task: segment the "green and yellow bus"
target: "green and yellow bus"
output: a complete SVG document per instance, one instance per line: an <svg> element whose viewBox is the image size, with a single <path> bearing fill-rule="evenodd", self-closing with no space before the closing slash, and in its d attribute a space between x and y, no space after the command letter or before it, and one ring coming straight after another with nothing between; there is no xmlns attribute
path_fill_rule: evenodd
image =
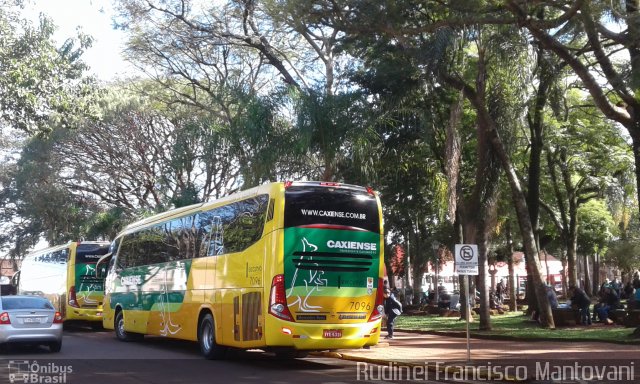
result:
<svg viewBox="0 0 640 384"><path fill-rule="evenodd" d="M280 182L267 184L214 201L169 211L129 225L112 243L112 253L99 262L108 264L105 286L104 328L115 329L116 337L124 341L137 339L146 334L198 341L203 355L211 359L223 357L227 347L268 350L285 357L300 357L308 351L369 346L378 343L383 312L383 242L380 198L370 188L334 183L310 182Z"/></svg>
<svg viewBox="0 0 640 384"><path fill-rule="evenodd" d="M35 251L25 256L21 264L19 274L16 280L18 294L29 294L47 297L62 315L65 321L74 320L89 321L92 326L101 327L104 290L104 279L96 270L96 266L99 259L109 252L110 242L82 242L72 242Z"/></svg>

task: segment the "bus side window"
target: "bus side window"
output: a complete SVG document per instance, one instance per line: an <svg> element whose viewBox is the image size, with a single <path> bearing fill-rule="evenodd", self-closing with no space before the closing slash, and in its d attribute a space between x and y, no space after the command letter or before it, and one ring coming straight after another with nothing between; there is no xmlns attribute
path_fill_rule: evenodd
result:
<svg viewBox="0 0 640 384"><path fill-rule="evenodd" d="M201 255L211 256L242 251L258 240L262 235L269 199L268 195L262 195L233 203L204 212L198 215L197 224L199 235L202 240Z"/></svg>

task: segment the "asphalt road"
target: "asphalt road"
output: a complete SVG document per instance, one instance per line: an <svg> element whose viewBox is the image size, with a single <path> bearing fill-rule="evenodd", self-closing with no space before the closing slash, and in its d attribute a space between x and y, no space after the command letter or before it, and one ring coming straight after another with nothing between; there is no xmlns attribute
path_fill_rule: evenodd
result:
<svg viewBox="0 0 640 384"><path fill-rule="evenodd" d="M144 341L127 343L116 340L112 331L93 331L87 328L75 327L65 329L62 351L58 353L49 353L46 347L34 348L14 347L0 355L0 383L9 381L9 374L19 372L15 364L22 363L23 371L25 362L31 366L27 383L86 383L90 384L169 383L189 384L194 383L245 383L249 384L316 383L330 384L364 382L373 382L379 380L367 380L363 373L358 381L358 363L350 361L320 357L309 357L304 359L280 360L269 354L257 351L240 351L231 353L227 359L220 361L209 361L201 357L197 343L187 342L155 337L145 337ZM25 376L19 374L13 377L19 384Z"/></svg>

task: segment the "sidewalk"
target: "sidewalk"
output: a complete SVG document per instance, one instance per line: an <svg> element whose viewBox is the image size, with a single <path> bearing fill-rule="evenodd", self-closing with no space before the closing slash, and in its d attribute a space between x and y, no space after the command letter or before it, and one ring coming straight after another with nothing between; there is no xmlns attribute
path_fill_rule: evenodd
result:
<svg viewBox="0 0 640 384"><path fill-rule="evenodd" d="M514 341L510 340L470 339L471 353L471 361L467 362L466 338L438 335L403 332L396 332L393 340L381 340L380 344L369 349L343 350L323 354L326 356L389 366L423 366L434 372L450 369L454 372L472 369L478 380L486 380L487 370L495 370L504 373L504 379L524 381L523 372L527 372L526 381L544 378L549 382L572 382L566 378L568 373L577 373L578 378L587 378L603 372L610 373L618 367L623 366L631 370L631 380L620 380L628 382L640 382L640 346L636 344L618 344L598 342L574 341L561 342L557 341ZM557 381L552 380L557 367L564 369L563 380ZM603 380L590 382L611 382L612 376L606 376ZM624 370L620 370L622 379L630 378ZM505 366L514 366L510 372L505 372ZM522 367L520 372L515 371L515 366ZM605 366L604 371L593 370Z"/></svg>

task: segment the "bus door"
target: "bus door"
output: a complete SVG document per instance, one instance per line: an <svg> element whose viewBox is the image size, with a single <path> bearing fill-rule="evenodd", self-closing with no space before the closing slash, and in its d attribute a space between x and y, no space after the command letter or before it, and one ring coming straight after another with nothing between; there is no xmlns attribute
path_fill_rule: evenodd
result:
<svg viewBox="0 0 640 384"><path fill-rule="evenodd" d="M208 270L216 270L213 284L216 289L215 304L220 312L218 318L221 323L216 326L226 330L217 334L222 335L222 342L226 344L246 347L257 343L262 337L262 300L265 250L262 236L269 198L266 194L239 201L207 211L209 225Z"/></svg>

